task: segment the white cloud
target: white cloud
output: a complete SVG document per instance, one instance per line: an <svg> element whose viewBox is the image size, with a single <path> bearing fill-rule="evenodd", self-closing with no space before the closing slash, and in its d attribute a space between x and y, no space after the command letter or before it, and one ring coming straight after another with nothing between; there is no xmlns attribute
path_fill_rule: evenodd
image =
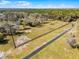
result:
<svg viewBox="0 0 79 59"><path fill-rule="evenodd" d="M70 5L64 4L63 3L58 5L50 4L44 5L46 4L38 4L36 5L31 3L27 1L17 1L13 2L9 0L0 0L0 8L77 8L77 6Z"/></svg>
<svg viewBox="0 0 79 59"><path fill-rule="evenodd" d="M1 4L0 8L25 8L30 7L31 3L26 1L16 1L14 2L6 0L0 0L0 6Z"/></svg>
<svg viewBox="0 0 79 59"><path fill-rule="evenodd" d="M60 4L57 8L77 8L75 6L71 5L64 4Z"/></svg>
<svg viewBox="0 0 79 59"><path fill-rule="evenodd" d="M5 0L1 0L0 3L0 5L3 5L11 3L10 1Z"/></svg>
<svg viewBox="0 0 79 59"><path fill-rule="evenodd" d="M17 7L27 7L31 5L29 2L25 1L19 1L17 2L16 3Z"/></svg>
<svg viewBox="0 0 79 59"><path fill-rule="evenodd" d="M77 8L75 6L71 5L59 4L61 5L54 5L50 4L46 5L39 4L39 5L32 7L35 8Z"/></svg>

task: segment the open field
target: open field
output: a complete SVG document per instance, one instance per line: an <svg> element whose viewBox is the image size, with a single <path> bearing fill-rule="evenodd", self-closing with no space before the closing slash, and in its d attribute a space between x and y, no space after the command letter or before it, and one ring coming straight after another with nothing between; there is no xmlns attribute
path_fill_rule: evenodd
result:
<svg viewBox="0 0 79 59"><path fill-rule="evenodd" d="M69 38L68 33L66 34L53 43L49 45L49 46L45 48L37 54L30 59L78 59L79 57L79 53L78 52L79 50L77 49L73 49L68 45L67 41Z"/></svg>
<svg viewBox="0 0 79 59"><path fill-rule="evenodd" d="M70 9L64 9L66 10L62 9L56 9L54 10L50 9L42 10L38 9L34 10L29 10L29 9L25 11L21 10L15 10L13 11L9 10L8 12L8 10L4 12L2 11L0 15L0 54L1 58L8 59L79 59L79 55L78 51L79 47L79 17L78 12L79 14L79 10L75 9L76 10ZM27 11L29 12L26 12Z"/></svg>
<svg viewBox="0 0 79 59"><path fill-rule="evenodd" d="M78 54L79 50L79 49L75 48L77 49L72 49L67 42L68 39L70 39L70 33L67 33L61 37L56 41L53 43L52 43L47 47L42 50L34 56L29 59L79 59L79 52ZM79 42L79 38L78 33L79 30L78 29L79 22L78 21L75 23L75 27L73 28L73 32L76 36L77 42Z"/></svg>
<svg viewBox="0 0 79 59"><path fill-rule="evenodd" d="M44 26L39 28L36 27L36 28L33 28L31 29L32 33L25 34L31 39L39 35L39 34L42 34L48 31L52 28L53 29L57 28L57 25L60 25L61 26L61 24L60 23L62 23L62 26L64 23L59 21L53 21L48 23L48 24L43 24L42 26ZM0 47L2 47L2 48L0 48L0 50L5 51L11 48L13 48L12 39L11 36L8 36L8 38L11 39L9 40L8 44L2 44L2 45L0 45ZM51 23L55 23L54 26L51 25ZM16 41L16 36L13 37L15 38ZM3 45L4 47L2 47ZM55 22L56 22L56 23ZM59 27L59 26L58 26Z"/></svg>
<svg viewBox="0 0 79 59"><path fill-rule="evenodd" d="M71 27L71 24L67 25L61 28L56 30L35 40L26 44L24 46L27 46L23 48L22 52L20 52L20 48L22 48L22 47L20 47L18 49L15 50L15 53L12 54L12 56L8 56L8 58L13 58L13 59L20 59L20 58L23 58L24 55L26 56L26 55L35 49L38 48L40 46L45 43L47 42L58 34L60 33L66 29ZM61 24L61 22L59 24ZM60 27L61 25L60 26L57 26ZM17 51L19 51L18 53ZM62 23L64 24L63 22ZM56 27L57 28L57 27ZM17 53L16 52L17 52ZM14 56L13 56L14 55Z"/></svg>

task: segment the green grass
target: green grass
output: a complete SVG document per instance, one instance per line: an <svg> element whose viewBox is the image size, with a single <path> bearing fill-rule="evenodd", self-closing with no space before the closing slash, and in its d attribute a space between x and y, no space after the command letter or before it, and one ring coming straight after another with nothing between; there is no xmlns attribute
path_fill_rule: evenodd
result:
<svg viewBox="0 0 79 59"><path fill-rule="evenodd" d="M79 50L79 49L75 48L76 49L71 48L71 47L67 42L67 41L70 37L71 36L70 33L68 33L66 34L58 39L58 40L51 44L47 47L42 50L37 54L30 59L79 59L79 52L78 54ZM77 42L79 45L79 34L78 36L79 32L79 29L78 31L79 27L79 22L78 20L75 24L74 28L73 26L73 31L72 32L76 37ZM74 32L75 31L77 32Z"/></svg>
<svg viewBox="0 0 79 59"><path fill-rule="evenodd" d="M37 27L31 29L32 32L26 35L28 36L28 37L32 39L33 38L37 36L46 32L52 29L54 29L60 26L61 26L62 23L62 25L66 23L65 22L59 21L47 21L50 22L46 24L42 24L42 27L39 28Z"/></svg>
<svg viewBox="0 0 79 59"><path fill-rule="evenodd" d="M42 24L42 27L38 28L39 27L32 27L31 30L32 32L28 34L25 35L27 36L31 39L39 35L40 34L42 34L50 30L49 28L52 27L52 28L56 28L57 24L58 24L62 23L59 21L51 21L53 22L49 21L48 22L47 24ZM10 48L14 48L12 40L12 37L11 36L7 36L8 41L9 40L7 44L0 44L0 51L6 51L10 49ZM55 23L56 22L58 23L53 25L49 25L52 23L52 24ZM18 39L16 37L18 36L14 36L15 40ZM63 24L64 24L64 23L63 22Z"/></svg>
<svg viewBox="0 0 79 59"><path fill-rule="evenodd" d="M58 34L65 30L65 29L71 27L71 25L68 25L60 29L57 30L50 33L44 36L41 37L29 43L28 43L28 45L27 44L25 44L26 47L23 48L22 52L21 50L19 50L19 48L16 49L13 49L14 47L13 47L12 40L11 40L11 37L9 35L8 38L9 38L9 43L4 45L0 45L0 51L6 51L12 48L12 52L14 52L8 56L8 55L6 59L20 59L22 58L35 49L34 49L40 46L45 42L49 41L51 39L56 36ZM39 35L39 34L42 34L52 29L51 28L54 29L62 25L64 25L65 24L65 22L61 22L61 21L49 21L47 24L43 24L43 26L39 28L39 27L33 27L33 28L31 28L32 33L27 34L28 37L30 38L33 38ZM14 36L16 40L16 36ZM20 47L21 48L22 46ZM56 23L55 22L56 22ZM55 23L55 24L54 24Z"/></svg>
<svg viewBox="0 0 79 59"><path fill-rule="evenodd" d="M58 34L65 30L65 29L70 27L70 25L68 25L64 27L55 31L48 34L33 41L29 43L28 42L28 46L26 43L26 47L22 50L22 52L17 55L18 52L16 51L20 51L16 49L15 52L11 58L14 59L21 59L22 58L31 52L35 49L40 46L44 43L47 42L53 38ZM16 52L17 52L17 53L16 54ZM8 56L8 58L9 58L9 57Z"/></svg>
<svg viewBox="0 0 79 59"><path fill-rule="evenodd" d="M67 41L70 37L70 34L68 33L66 34L58 39L58 40L51 44L47 47L42 50L37 54L30 59L79 59L79 52L78 54L79 50L79 49L74 49L69 46L67 42Z"/></svg>

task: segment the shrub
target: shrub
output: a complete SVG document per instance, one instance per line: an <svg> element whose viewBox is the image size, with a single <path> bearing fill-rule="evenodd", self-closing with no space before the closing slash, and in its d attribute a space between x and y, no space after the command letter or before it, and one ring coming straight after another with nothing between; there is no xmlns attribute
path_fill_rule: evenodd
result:
<svg viewBox="0 0 79 59"><path fill-rule="evenodd" d="M37 26L41 23L40 22L36 20L34 21L28 23L28 24L33 27Z"/></svg>
<svg viewBox="0 0 79 59"><path fill-rule="evenodd" d="M72 38L67 41L69 45L73 48L76 48L76 40L73 38Z"/></svg>

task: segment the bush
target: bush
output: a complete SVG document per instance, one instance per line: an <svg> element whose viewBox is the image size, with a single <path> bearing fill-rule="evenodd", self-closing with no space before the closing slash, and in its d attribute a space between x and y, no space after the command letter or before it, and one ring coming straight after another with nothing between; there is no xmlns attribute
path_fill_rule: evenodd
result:
<svg viewBox="0 0 79 59"><path fill-rule="evenodd" d="M28 24L33 27L37 26L41 23L38 21L32 21L34 22L29 22Z"/></svg>
<svg viewBox="0 0 79 59"><path fill-rule="evenodd" d="M38 26L41 22L39 21L41 20L35 19L27 19L26 22L26 24L31 26L32 27Z"/></svg>
<svg viewBox="0 0 79 59"><path fill-rule="evenodd" d="M76 40L73 38L72 38L67 41L69 45L73 48L76 48Z"/></svg>

